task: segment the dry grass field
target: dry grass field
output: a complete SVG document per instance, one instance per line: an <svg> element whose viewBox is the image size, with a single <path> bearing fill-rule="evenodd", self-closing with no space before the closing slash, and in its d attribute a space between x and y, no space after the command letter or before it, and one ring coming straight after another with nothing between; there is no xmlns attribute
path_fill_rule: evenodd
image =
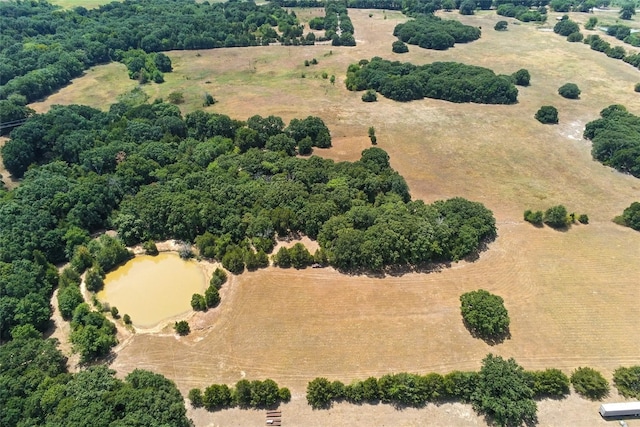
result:
<svg viewBox="0 0 640 427"><path fill-rule="evenodd" d="M418 410L397 411L388 407L338 405L329 411L313 411L303 402L306 383L317 375L346 382L398 371L445 373L454 369L477 369L488 351L515 359L527 369L560 368L569 374L575 367L587 365L602 371L609 379L614 368L640 363L640 262L640 233L612 224L611 219L640 197L640 180L616 172L590 159L590 143L581 137L585 123L598 117L598 111L613 103L623 104L632 112L640 115L640 97L632 89L640 79L640 71L577 43L569 43L551 32L557 14L551 14L547 25L510 25L507 32L495 32L492 27L500 18L492 12L466 18L454 13L443 14L483 28L482 39L440 53L411 46L408 55L391 54L392 30L405 17L393 12L350 10L358 46L352 49L327 46L250 48L171 52L175 72L166 75L167 83L146 88L152 99L180 89L185 95L184 113L200 107L202 94L208 91L220 102L206 109L241 119L272 114L288 119L316 114L324 119L332 133L334 148L317 153L338 160L355 160L368 145L367 128L374 125L379 145L390 154L392 165L406 178L414 198L428 201L459 196L482 202L496 214L499 236L474 263L461 262L436 272L382 278L342 275L330 269L284 270L274 268L233 278L223 289L221 307L191 318L192 335L179 338L171 334L138 334L121 346L112 367L123 375L136 367L158 371L175 381L182 392L216 382L233 383L242 378L259 379L269 377L292 389L294 400L283 408L283 420L294 426L338 425L369 426L373 424L398 426L439 425L473 426L485 424L468 406L450 404ZM343 87L347 64L375 56L417 63L451 60L488 67L501 74L527 68L532 76L530 87L520 89L518 105L491 106L428 100L400 103L384 99L370 105ZM471 337L461 323L458 298L460 294L480 287L503 297L511 318L512 339L493 347ZM541 402L539 412L540 426L606 426L597 413L598 404L572 396L563 402ZM119 72L118 85L126 81L126 70L112 70L103 74L100 66L36 107L42 111L50 104L85 99L93 106L106 107L114 97L99 83L92 94L83 93L99 79ZM590 216L590 225L574 225L564 232L536 228L521 220L524 209L544 209L557 204ZM211 414L192 410L197 426L261 425L264 413L234 410ZM560 125L540 125L532 116L541 105L554 105L559 109ZM582 91L581 100L565 100L556 91L565 82L576 82ZM336 76L335 86L320 77L323 71ZM304 60L316 57L319 65L304 67Z"/></svg>

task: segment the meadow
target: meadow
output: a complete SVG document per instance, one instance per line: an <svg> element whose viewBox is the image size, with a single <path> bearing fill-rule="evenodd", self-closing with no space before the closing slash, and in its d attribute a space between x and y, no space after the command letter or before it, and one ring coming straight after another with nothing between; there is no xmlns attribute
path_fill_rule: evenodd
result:
<svg viewBox="0 0 640 427"><path fill-rule="evenodd" d="M475 262L460 262L433 272L384 277L346 276L330 269L286 270L272 268L235 277L223 288L220 308L190 317L193 334L177 339L169 328L159 333L133 335L120 346L111 367L124 375L134 368L152 369L175 381L184 395L191 388L248 379L272 378L293 391L293 401L282 409L291 413L291 425L371 425L371 419L388 420L391 425L423 425L424 412L377 407L337 407L326 414L306 408L303 394L308 381L319 376L345 381L403 371L422 373L478 369L482 358L490 352L515 359L527 369L560 368L567 374L581 365L601 370L609 380L614 369L640 362L640 341L635 339L639 326L640 234L610 221L640 196L640 181L592 161L589 141L581 139L585 123L597 118L600 110L614 103L625 105L631 113L640 114L640 97L632 89L640 79L639 70L551 32L557 14L551 13L547 24L513 24L512 18L506 33L492 30L501 18L489 11L466 17L451 12L439 15L482 27L482 39L441 52L412 47L404 56L391 53L393 27L407 18L396 12L349 10L358 45L352 48L323 45L300 47L279 46L168 52L175 68L164 84L144 86L151 99L166 98L174 90L184 93L183 113L202 108L202 95L209 92L219 102L205 109L243 120L255 114L281 116L285 121L317 114L332 132L333 148L315 153L338 160L355 160L370 144L366 129L374 125L379 146L389 153L392 165L407 181L413 198L428 202L458 196L481 202L495 213L499 236ZM487 67L506 75L524 67L531 73L531 86L519 89L519 104L509 106L458 104L430 99L401 103L381 98L375 103L361 102L362 93L348 92L343 84L348 64L375 56L420 64L436 61L455 61ZM503 297L511 318L511 339L493 347L471 337L461 322L458 298L462 293L481 288ZM119 63L97 67L33 108L44 112L52 104L81 102L103 109L135 85ZM540 403L540 425L605 425L597 413L599 403L572 396L565 401ZM563 231L534 227L522 220L524 209L543 210L559 203L571 212L589 214L589 225L576 224ZM446 404L426 409L434 425L483 425L483 421L464 405ZM218 413L190 412L198 425L247 425L259 413L233 410ZM541 105L555 105L559 111L559 125L542 125L532 117ZM583 92L579 100L563 99L556 90L566 82L576 83ZM299 10L299 17L312 16L317 10ZM334 85L322 77L323 72L337 77ZM306 67L303 61L316 58L319 64ZM587 15L571 13L572 19L585 20Z"/></svg>

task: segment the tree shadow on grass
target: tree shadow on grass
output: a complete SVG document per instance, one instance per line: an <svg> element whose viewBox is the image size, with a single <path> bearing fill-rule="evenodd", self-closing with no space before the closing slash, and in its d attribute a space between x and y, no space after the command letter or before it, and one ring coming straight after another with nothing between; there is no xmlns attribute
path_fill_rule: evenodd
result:
<svg viewBox="0 0 640 427"><path fill-rule="evenodd" d="M497 345L502 343L506 340L511 339L510 329L508 327L504 333L490 336L483 335L473 328L467 321L463 319L464 325L469 332L474 338L483 340L486 343L491 346Z"/></svg>

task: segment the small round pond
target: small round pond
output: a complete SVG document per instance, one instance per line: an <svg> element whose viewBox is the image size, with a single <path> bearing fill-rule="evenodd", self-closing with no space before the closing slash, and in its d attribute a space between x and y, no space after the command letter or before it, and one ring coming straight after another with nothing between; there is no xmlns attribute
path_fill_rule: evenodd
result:
<svg viewBox="0 0 640 427"><path fill-rule="evenodd" d="M146 328L156 325L162 321L187 312L191 309L191 296L195 293L203 293L206 287L206 281L202 269L193 261L184 261L177 254L169 253L162 253L156 256L140 256L136 257L106 276L104 289L96 295L99 301L108 303L112 307L116 306L121 316L127 313L135 326Z"/></svg>

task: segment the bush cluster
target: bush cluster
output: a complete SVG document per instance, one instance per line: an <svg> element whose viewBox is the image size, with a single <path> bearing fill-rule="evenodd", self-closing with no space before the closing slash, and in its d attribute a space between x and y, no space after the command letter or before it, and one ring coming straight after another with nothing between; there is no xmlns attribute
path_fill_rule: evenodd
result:
<svg viewBox="0 0 640 427"><path fill-rule="evenodd" d="M611 105L600 112L601 118L585 124L584 138L592 141L592 154L593 158L624 173L628 173L636 177L640 177L640 118L628 112L623 105Z"/></svg>
<svg viewBox="0 0 640 427"><path fill-rule="evenodd" d="M512 3L508 3L504 4L500 4L497 8L496 13L502 16L515 18L520 21L525 22L546 22L547 19L546 8L542 7L537 10L533 10L526 6L520 4L516 5Z"/></svg>
<svg viewBox="0 0 640 427"><path fill-rule="evenodd" d="M489 69L452 62L439 62L418 66L409 63L393 62L376 57L369 61L364 60L357 64L350 65L347 71L346 87L353 91L372 89L386 97L398 101L408 101L425 98L441 99L453 102L470 102L490 104L512 104L517 102L518 91L512 81L511 77L497 75Z"/></svg>
<svg viewBox="0 0 640 427"><path fill-rule="evenodd" d="M481 34L480 29L471 26L465 25L455 20L443 20L432 15L427 15L419 18L410 20L406 23L398 24L394 29L393 35L397 37L401 41L408 44L415 45L426 49L445 50L454 46L455 43L466 43L479 39Z"/></svg>
<svg viewBox="0 0 640 427"><path fill-rule="evenodd" d="M540 226L544 223L554 228L563 228L570 224L575 223L576 220L582 224L589 224L589 219L587 214L576 215L575 213L568 213L567 209L562 204L548 208L544 213L541 211L536 211L526 210L524 213L524 220L533 224Z"/></svg>
<svg viewBox="0 0 640 427"><path fill-rule="evenodd" d="M197 388L191 389L187 395L193 407L203 407L210 411L225 409L237 406L244 409L249 408L263 409L276 407L282 402L287 402L291 399L291 394L288 388L279 388L276 382L270 379L249 381L244 379L237 382L235 387L230 387L225 384L212 384L203 391Z"/></svg>

